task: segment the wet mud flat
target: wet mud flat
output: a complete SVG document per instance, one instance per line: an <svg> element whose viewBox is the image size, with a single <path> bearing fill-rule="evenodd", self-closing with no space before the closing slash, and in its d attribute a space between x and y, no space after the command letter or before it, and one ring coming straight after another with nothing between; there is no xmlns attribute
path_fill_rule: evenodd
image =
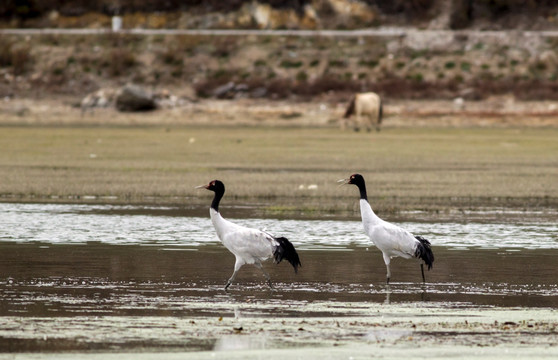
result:
<svg viewBox="0 0 558 360"><path fill-rule="evenodd" d="M558 280L556 276L557 240L554 212L476 212L460 218L434 219L411 213L405 218L391 220L431 240L436 258L433 270L426 273L427 283L422 283L418 263L395 258L392 264L392 285L385 285L385 267L380 253L362 233L362 223L348 219L281 219L250 217L234 218L235 222L253 227L279 230L295 243L303 264L297 275L288 264L265 264L275 287L271 291L257 268L245 265L228 293L222 288L233 270L234 258L217 240L207 214L190 213L171 207L59 204L4 204L0 204L3 224L0 230L0 358L17 359L203 358L234 359L257 358L417 358L499 358L504 357L555 358L558 354Z"/></svg>
<svg viewBox="0 0 558 360"><path fill-rule="evenodd" d="M385 269L378 250L361 246L345 246L334 249L300 249L303 268L296 276L286 264L266 264L274 282L274 290L269 290L257 268L244 266L230 291L225 292L222 287L232 271L234 257L219 244L192 246L145 245L13 243L1 241L0 328L0 352L16 358L104 358L110 356L141 357L139 352L160 358L277 358L286 356L323 358L384 356L388 358L402 356L427 357L506 356L507 351L532 357L558 356L558 281L555 277L557 249L491 249L440 247L434 248L437 258L434 269L427 273L427 284L420 283L420 270L416 263L402 260L393 262L393 285L384 285Z"/></svg>

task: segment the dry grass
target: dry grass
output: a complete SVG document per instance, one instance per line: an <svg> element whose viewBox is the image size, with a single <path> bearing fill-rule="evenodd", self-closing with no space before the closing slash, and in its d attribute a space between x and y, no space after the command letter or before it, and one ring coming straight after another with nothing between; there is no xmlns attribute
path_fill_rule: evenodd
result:
<svg viewBox="0 0 558 360"><path fill-rule="evenodd" d="M89 201L93 195L96 201L178 203L188 205L210 202L211 193L201 190L194 190L194 186L219 178L228 186L224 203L232 204L263 203L272 211L323 212L352 211L356 208L357 190L351 187L338 187L336 180L356 172L362 173L368 181L370 199L378 210L424 209L437 210L452 208L495 206L531 207L558 204L558 146L557 129L389 129L379 134L340 132L335 129L244 127L219 128L198 126L174 128L82 128L4 127L0 133L1 163L0 195L4 201ZM317 185L317 190L308 189L308 185Z"/></svg>

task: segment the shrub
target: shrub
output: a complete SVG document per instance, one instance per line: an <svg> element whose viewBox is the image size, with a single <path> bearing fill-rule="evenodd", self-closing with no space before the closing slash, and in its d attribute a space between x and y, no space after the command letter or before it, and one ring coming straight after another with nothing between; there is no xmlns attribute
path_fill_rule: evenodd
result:
<svg viewBox="0 0 558 360"><path fill-rule="evenodd" d="M408 75L407 78L408 79L417 82L422 82L423 80L423 75L421 73L417 73L417 74Z"/></svg>
<svg viewBox="0 0 558 360"><path fill-rule="evenodd" d="M360 60L359 63L360 66L365 66L371 68L377 67L376 66L380 63L376 60Z"/></svg>
<svg viewBox="0 0 558 360"><path fill-rule="evenodd" d="M302 61L295 60L297 61L289 60L283 60L282 62L281 60L280 66L284 68L298 68L302 66L303 65Z"/></svg>
<svg viewBox="0 0 558 360"><path fill-rule="evenodd" d="M346 62L343 60L330 60L328 64L329 64L330 67L346 67Z"/></svg>
<svg viewBox="0 0 558 360"><path fill-rule="evenodd" d="M267 65L267 62L266 61L262 59L259 59L255 61L254 64L255 67L262 67Z"/></svg>
<svg viewBox="0 0 558 360"><path fill-rule="evenodd" d="M281 99L287 98L291 93L291 89L293 88L292 84L289 80L285 79L275 79L268 83L267 87L268 91L272 98Z"/></svg>
<svg viewBox="0 0 558 360"><path fill-rule="evenodd" d="M300 82L306 82L308 78L308 77L307 73L303 71L299 71L296 75L296 80Z"/></svg>
<svg viewBox="0 0 558 360"><path fill-rule="evenodd" d="M162 52L161 56L164 64L169 65L182 65L183 63L183 58L180 50L175 46L167 46Z"/></svg>
<svg viewBox="0 0 558 360"><path fill-rule="evenodd" d="M135 57L133 53L126 49L112 49L107 56L108 60L108 64L105 60L105 65L108 65L109 73L112 76L120 76L124 74L129 68L133 67L136 63Z"/></svg>
<svg viewBox="0 0 558 360"><path fill-rule="evenodd" d="M4 39L0 39L0 67L12 67L14 75L20 75L26 72L29 68L32 63L32 58L29 45L25 45L15 44L10 41Z"/></svg>
<svg viewBox="0 0 558 360"><path fill-rule="evenodd" d="M15 75L20 75L26 72L32 63L32 59L29 46L25 45L19 45L15 46L12 46L11 52L12 60L13 71Z"/></svg>
<svg viewBox="0 0 558 360"><path fill-rule="evenodd" d="M12 65L12 60L13 62L11 51L12 44L11 42L6 40L7 39L0 38L0 67L7 67Z"/></svg>
<svg viewBox="0 0 558 360"><path fill-rule="evenodd" d="M213 48L212 55L221 58L227 58L234 52L237 47L237 39L233 37L214 37L213 40Z"/></svg>

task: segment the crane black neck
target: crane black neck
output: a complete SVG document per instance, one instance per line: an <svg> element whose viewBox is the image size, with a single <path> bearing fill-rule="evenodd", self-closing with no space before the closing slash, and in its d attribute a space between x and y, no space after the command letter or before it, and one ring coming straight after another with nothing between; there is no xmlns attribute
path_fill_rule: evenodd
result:
<svg viewBox="0 0 558 360"><path fill-rule="evenodd" d="M220 201L224 194L224 190L216 190L215 193L213 200L211 204L211 208L218 212L219 210L219 205Z"/></svg>
<svg viewBox="0 0 558 360"><path fill-rule="evenodd" d="M360 183L356 184L359 189L360 193L360 199L368 201L366 187L363 181L362 183Z"/></svg>

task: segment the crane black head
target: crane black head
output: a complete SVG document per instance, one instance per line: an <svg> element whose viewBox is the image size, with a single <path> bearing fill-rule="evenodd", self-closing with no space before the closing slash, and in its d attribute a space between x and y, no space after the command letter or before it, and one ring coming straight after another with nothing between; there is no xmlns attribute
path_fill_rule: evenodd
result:
<svg viewBox="0 0 558 360"><path fill-rule="evenodd" d="M204 188L211 191L215 192L215 196L210 207L218 211L218 209L219 203L224 194L225 190L225 188L224 183L219 180L213 180L207 185L203 185L196 187L199 188Z"/></svg>
<svg viewBox="0 0 558 360"><path fill-rule="evenodd" d="M347 184L351 184L355 185L359 188L360 194L360 198L366 200L367 200L367 196L365 182L363 176L357 173L350 176L348 179L344 180L346 185Z"/></svg>
<svg viewBox="0 0 558 360"><path fill-rule="evenodd" d="M219 180L212 180L208 185L202 186L208 190L213 191L217 193L220 192L224 193L225 189L224 183Z"/></svg>
<svg viewBox="0 0 558 360"><path fill-rule="evenodd" d="M359 187L362 185L363 186L365 186L365 181L362 175L361 175L357 173L350 176L347 183L355 185Z"/></svg>

